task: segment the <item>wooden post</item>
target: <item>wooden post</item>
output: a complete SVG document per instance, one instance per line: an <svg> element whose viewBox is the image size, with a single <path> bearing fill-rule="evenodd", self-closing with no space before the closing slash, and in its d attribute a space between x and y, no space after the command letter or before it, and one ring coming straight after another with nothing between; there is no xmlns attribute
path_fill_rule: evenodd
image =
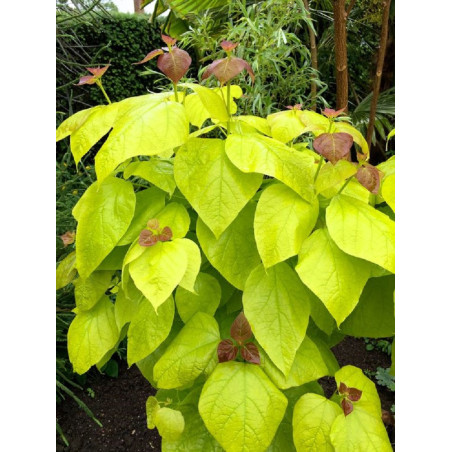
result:
<svg viewBox="0 0 452 452"><path fill-rule="evenodd" d="M317 73L318 69L318 56L316 42L316 37L314 31L311 27L308 27L309 36L310 40L311 64L312 67ZM316 110L316 106L317 86L315 79L317 78L316 74L311 74L311 97L312 105L311 109L314 111ZM311 20L311 17L309 5L309 0L303 0L307 15L308 19Z"/></svg>
<svg viewBox="0 0 452 452"><path fill-rule="evenodd" d="M346 27L346 21L345 0L333 0L334 28L335 57L336 75L336 109L344 108L348 111L348 79L347 56Z"/></svg>
<svg viewBox="0 0 452 452"><path fill-rule="evenodd" d="M375 122L376 113L381 81L388 35L389 19L391 0L383 0L383 10L382 25L380 39L380 43L378 55L377 66L374 80L372 101L366 138L369 147L370 149Z"/></svg>

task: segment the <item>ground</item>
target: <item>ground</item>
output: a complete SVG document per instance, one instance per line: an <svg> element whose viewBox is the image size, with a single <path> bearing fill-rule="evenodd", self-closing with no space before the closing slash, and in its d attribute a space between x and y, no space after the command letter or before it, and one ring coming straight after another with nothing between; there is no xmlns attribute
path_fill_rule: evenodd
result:
<svg viewBox="0 0 452 452"><path fill-rule="evenodd" d="M156 429L152 430L147 429L145 409L145 402L148 397L156 392L143 377L136 366L128 370L125 362L120 362L118 378L112 378L93 373L89 378L85 386L85 391L74 391L89 407L102 424L102 428L93 422L77 405L71 398L57 405L57 419L70 445L66 448L58 435L56 451L73 452L161 452L161 441ZM332 349L341 366L349 364L375 372L378 367L388 368L391 364L390 357L378 349L367 351L363 340L349 337ZM394 403L394 393L384 387L377 385L382 403L382 408L389 411ZM330 396L335 388L334 379L325 378L320 381L324 388L326 396ZM388 425L388 431L391 442L394 443L394 426ZM94 390L94 398L89 397L86 387Z"/></svg>

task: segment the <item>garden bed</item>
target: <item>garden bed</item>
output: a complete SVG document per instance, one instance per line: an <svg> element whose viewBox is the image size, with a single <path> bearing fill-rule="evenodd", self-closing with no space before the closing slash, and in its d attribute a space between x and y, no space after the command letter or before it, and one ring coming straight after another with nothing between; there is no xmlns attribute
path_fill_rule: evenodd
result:
<svg viewBox="0 0 452 452"><path fill-rule="evenodd" d="M123 360L119 366L119 378L114 378L93 374L88 378L85 388L91 388L94 392L94 398L90 397L86 391L74 391L89 407L102 424L102 428L95 424L77 405L71 398L57 406L57 418L70 445L66 448L61 439L57 437L57 451L98 452L107 451L112 452L143 452L147 451L156 452L161 450L161 440L156 429L148 431L146 423L145 402L148 396L154 395L155 391L143 377L136 366L128 370L126 364ZM388 368L391 364L390 356L378 349L367 351L364 340L348 337L332 349L341 367L350 364L375 373L378 367ZM394 403L394 393L385 387L376 384L381 400L382 409L389 411ZM334 378L323 378L320 382L324 388L326 396L330 396L335 389ZM394 427L390 425L387 428L391 443L394 444Z"/></svg>

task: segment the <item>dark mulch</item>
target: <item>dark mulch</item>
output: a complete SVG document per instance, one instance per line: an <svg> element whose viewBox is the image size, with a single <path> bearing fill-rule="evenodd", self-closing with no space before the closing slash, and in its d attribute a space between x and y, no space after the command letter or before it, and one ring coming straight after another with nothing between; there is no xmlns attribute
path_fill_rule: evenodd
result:
<svg viewBox="0 0 452 452"><path fill-rule="evenodd" d="M69 398L57 406L56 412L58 421L70 445L67 448L57 434L57 452L161 452L161 440L156 429L152 430L147 429L146 421L145 404L148 397L155 394L154 390L141 374L135 365L129 370L124 362L120 362L118 379L96 374L89 375L85 388L91 388L96 396L91 399L86 390L73 392L86 403L103 425L102 429L96 424ZM367 352L364 340L348 337L332 349L341 367L349 364L375 372L380 367L386 368L391 366L390 356L377 349ZM382 408L389 411L394 402L394 393L380 385L376 385L382 402ZM324 378L320 380L327 397L331 396L336 388L334 378ZM394 427L390 424L387 428L391 442L394 443Z"/></svg>
<svg viewBox="0 0 452 452"><path fill-rule="evenodd" d="M73 391L87 405L102 424L102 428L92 421L78 406L71 398L67 398L64 402L57 405L56 415L59 423L70 445L66 447L58 435L56 451L85 452L161 452L161 440L156 429L148 430L146 421L145 404L148 397L156 392L142 375L136 366L128 369L125 362L120 362L118 379L97 374L89 375L84 388L90 388L95 392L95 397L91 398L86 391Z"/></svg>

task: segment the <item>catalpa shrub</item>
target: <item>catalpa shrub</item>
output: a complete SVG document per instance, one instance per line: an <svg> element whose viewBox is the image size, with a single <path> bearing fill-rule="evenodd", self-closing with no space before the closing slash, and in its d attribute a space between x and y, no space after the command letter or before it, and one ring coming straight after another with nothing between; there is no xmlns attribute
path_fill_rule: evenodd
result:
<svg viewBox="0 0 452 452"><path fill-rule="evenodd" d="M76 315L68 331L69 356L76 373L83 374L95 364L100 370L127 336L127 358L158 391L145 402L149 428L157 428L162 438L162 451L352 451L392 451L381 416L381 404L374 384L355 366L340 368L330 348L345 336L388 337L394 334L394 158L375 167L367 163L369 154L365 138L335 111L327 109L321 115L297 105L264 118L235 114L242 90L230 80L245 69L254 78L250 64L234 56L235 43L223 42L225 57L212 63L204 72L204 79L217 79L217 87L211 88L195 83L180 83L192 59L170 38L164 37L167 47L151 52L140 64L158 56L158 67L173 81L174 91L149 94L83 110L68 118L57 130L57 141L68 137L76 164L103 137L108 136L94 158L97 180L87 189L72 212L77 221L74 251L57 268L57 287L75 285ZM328 400L316 379L334 375L338 389ZM105 72L98 68L82 80L99 84Z"/></svg>

